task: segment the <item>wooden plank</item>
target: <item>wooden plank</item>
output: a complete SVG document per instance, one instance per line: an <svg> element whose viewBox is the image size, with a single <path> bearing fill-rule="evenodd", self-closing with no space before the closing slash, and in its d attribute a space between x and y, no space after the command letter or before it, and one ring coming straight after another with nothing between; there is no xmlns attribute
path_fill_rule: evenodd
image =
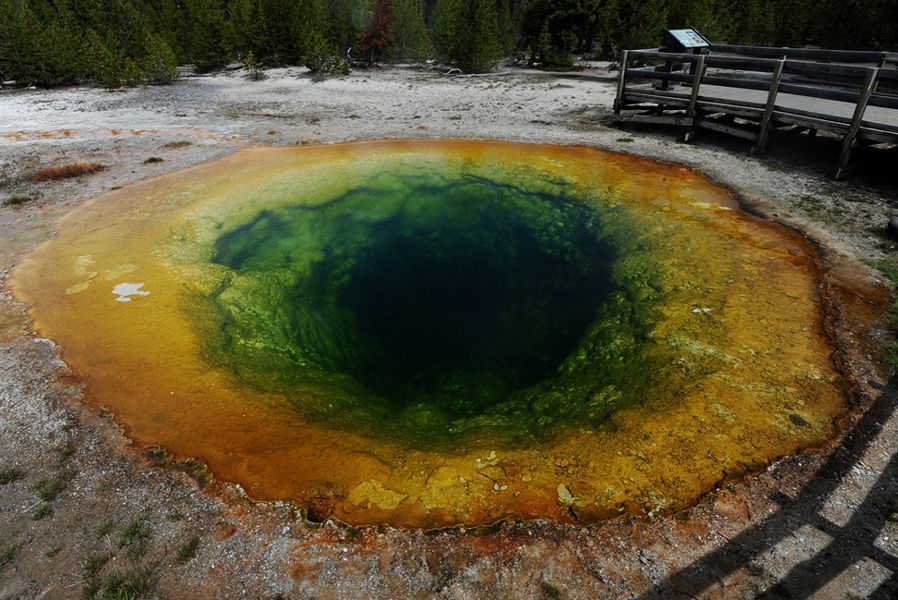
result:
<svg viewBox="0 0 898 600"><path fill-rule="evenodd" d="M741 107L748 109L752 109L761 114L765 108L766 104L761 102L741 100L699 95L699 103L717 104Z"/></svg>
<svg viewBox="0 0 898 600"><path fill-rule="evenodd" d="M778 60L774 59L708 55L705 62L708 67L764 72L771 73L776 67Z"/></svg>
<svg viewBox="0 0 898 600"><path fill-rule="evenodd" d="M776 107L776 114L781 116L786 114L811 118L823 121L828 121L844 125L847 130L851 123L851 118L828 114L824 114L787 107ZM870 121L862 121L861 127L868 128L878 129L891 132L898 133L898 125L895 125Z"/></svg>
<svg viewBox="0 0 898 600"><path fill-rule="evenodd" d="M890 68L881 68L878 78L881 81L891 81L898 82L898 68Z"/></svg>
<svg viewBox="0 0 898 600"><path fill-rule="evenodd" d="M716 122L709 119L695 119L693 126L720 132L751 141L756 141L758 136L756 132L734 126Z"/></svg>
<svg viewBox="0 0 898 600"><path fill-rule="evenodd" d="M691 82L693 77L687 73L657 71L653 69L638 68L628 69L627 76L627 80L638 79L665 80L669 80L681 82Z"/></svg>
<svg viewBox="0 0 898 600"><path fill-rule="evenodd" d="M644 98L636 96L627 95L627 98L639 102L646 103L650 103L656 107L662 105L670 106L674 109L681 109L685 107L688 101L672 101L668 99L650 98Z"/></svg>
<svg viewBox="0 0 898 600"><path fill-rule="evenodd" d="M721 113L729 115L731 117L737 117L749 120L760 121L764 110L758 109L750 109L738 106L719 103L709 103L698 101L697 110L708 115L716 113Z"/></svg>
<svg viewBox="0 0 898 600"><path fill-rule="evenodd" d="M808 111L791 107L785 107L781 106L776 108L776 113L780 115L789 114L811 118L831 121L843 124L847 126L850 125L851 119L847 117L829 114L824 114L812 111Z"/></svg>
<svg viewBox="0 0 898 600"><path fill-rule="evenodd" d="M796 95L844 102L848 102L853 104L857 102L860 96L860 91L850 91L846 89L839 89L832 87L787 83L781 83L780 88L780 92Z"/></svg>
<svg viewBox="0 0 898 600"><path fill-rule="evenodd" d="M638 122L651 124L692 125L693 119L680 115L652 115L630 114L613 115L610 120L613 122Z"/></svg>
<svg viewBox="0 0 898 600"><path fill-rule="evenodd" d="M861 126L863 128L868 128L880 130L893 133L898 133L898 125L889 124L877 122L869 121L862 121Z"/></svg>
<svg viewBox="0 0 898 600"><path fill-rule="evenodd" d="M628 63L628 50L623 50L621 54L620 69L617 92L613 107L613 112L616 114L620 114L621 108L621 104L624 99L624 93Z"/></svg>
<svg viewBox="0 0 898 600"><path fill-rule="evenodd" d="M729 87L741 89L748 89L762 91L767 91L769 88L769 80L746 77L720 76L714 75L706 75L702 82L711 85L715 85L723 87Z"/></svg>
<svg viewBox="0 0 898 600"><path fill-rule="evenodd" d="M854 144L857 133L861 125L866 108L874 88L879 70L878 66L869 69L863 88L861 95L857 103L849 130L844 136L841 153L835 174L835 178L839 179L843 176L845 168L849 164L852 149Z"/></svg>
<svg viewBox="0 0 898 600"><path fill-rule="evenodd" d="M769 47L725 44L711 44L712 52L725 52L749 56L775 58L804 58L814 60L824 60L849 63L867 63L876 64L885 58L889 60L890 54L876 51L865 51L831 50L782 47Z"/></svg>
<svg viewBox="0 0 898 600"><path fill-rule="evenodd" d="M776 98L779 90L780 80L786 62L783 58L773 73L764 113L760 125L759 135L757 144L753 150L760 154L764 153L769 135L771 119L775 106Z"/></svg>
<svg viewBox="0 0 898 600"><path fill-rule="evenodd" d="M784 73L791 73L820 76L834 76L847 78L854 85L858 85L864 78L866 74L866 67L855 65L847 65L794 60L786 60L784 68Z"/></svg>
<svg viewBox="0 0 898 600"><path fill-rule="evenodd" d="M662 99L671 99L676 101L681 100L688 100L689 94L681 93L678 87L676 90L668 91L646 86L635 87L635 86L625 87L624 93L625 95L635 94Z"/></svg>
<svg viewBox="0 0 898 600"><path fill-rule="evenodd" d="M799 85L805 85L824 86L837 89L850 90L855 90L860 87L863 81L863 76L857 78L834 75L810 75L790 73L784 73L781 77L781 82Z"/></svg>
<svg viewBox="0 0 898 600"><path fill-rule="evenodd" d="M861 128L858 132L857 137L865 140L880 143L898 144L898 133L878 130Z"/></svg>
<svg viewBox="0 0 898 600"><path fill-rule="evenodd" d="M679 62L696 63L700 55L683 53L679 53L639 50L630 50L631 57L646 60L653 60Z"/></svg>
<svg viewBox="0 0 898 600"><path fill-rule="evenodd" d="M886 108L898 109L898 96L889 94L873 93L869 100L869 105Z"/></svg>
<svg viewBox="0 0 898 600"><path fill-rule="evenodd" d="M841 134L847 130L848 126L844 124L817 117L810 117L788 113L782 113L778 110L774 110L773 117L774 122L781 124L792 124L801 126L816 130L823 130Z"/></svg>
<svg viewBox="0 0 898 600"><path fill-rule="evenodd" d="M684 94L680 94L647 88L639 89L629 88L625 90L625 97L637 97L660 103L667 102L671 102L680 105L688 104L689 96Z"/></svg>

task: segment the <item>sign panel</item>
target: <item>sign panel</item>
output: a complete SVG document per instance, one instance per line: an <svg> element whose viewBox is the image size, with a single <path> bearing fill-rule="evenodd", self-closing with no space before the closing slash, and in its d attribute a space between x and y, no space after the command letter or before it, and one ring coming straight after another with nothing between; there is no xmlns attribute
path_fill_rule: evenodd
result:
<svg viewBox="0 0 898 600"><path fill-rule="evenodd" d="M668 30L668 32L684 49L705 48L710 46L709 42L700 34L695 29L680 29L678 30Z"/></svg>

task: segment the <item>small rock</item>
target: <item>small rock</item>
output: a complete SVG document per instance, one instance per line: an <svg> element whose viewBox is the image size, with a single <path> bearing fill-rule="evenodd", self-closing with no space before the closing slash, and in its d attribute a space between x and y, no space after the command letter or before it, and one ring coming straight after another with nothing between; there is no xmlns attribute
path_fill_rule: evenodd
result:
<svg viewBox="0 0 898 600"><path fill-rule="evenodd" d="M886 231L887 231L888 238L889 237L895 240L898 240L898 216L893 216L889 218Z"/></svg>
<svg viewBox="0 0 898 600"><path fill-rule="evenodd" d="M557 492L559 500L563 503L569 505L573 504L576 499L570 490L563 484L559 484L557 488Z"/></svg>
<svg viewBox="0 0 898 600"><path fill-rule="evenodd" d="M794 413L789 413L788 417L793 424L799 427L809 427L810 423L799 415Z"/></svg>

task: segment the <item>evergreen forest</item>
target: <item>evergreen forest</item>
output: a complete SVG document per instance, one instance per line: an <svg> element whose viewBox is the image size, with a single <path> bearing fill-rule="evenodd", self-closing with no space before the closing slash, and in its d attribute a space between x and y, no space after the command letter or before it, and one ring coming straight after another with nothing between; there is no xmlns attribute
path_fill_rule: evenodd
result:
<svg viewBox="0 0 898 600"><path fill-rule="evenodd" d="M0 79L22 85L52 86L94 82L108 87L169 82L177 76L177 65L191 64L202 73L238 60L255 71L272 66L305 65L314 73L334 73L387 61L420 62L432 59L466 72L489 71L505 58L546 69L573 69L575 56L612 59L623 48L658 46L664 27L694 27L715 41L746 44L804 46L851 49L898 50L898 0L0 0Z"/></svg>

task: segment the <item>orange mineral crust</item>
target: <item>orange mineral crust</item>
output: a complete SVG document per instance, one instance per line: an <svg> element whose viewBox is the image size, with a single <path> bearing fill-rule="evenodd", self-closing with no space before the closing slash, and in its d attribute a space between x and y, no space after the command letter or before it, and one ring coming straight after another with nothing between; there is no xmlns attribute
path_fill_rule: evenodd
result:
<svg viewBox="0 0 898 600"><path fill-rule="evenodd" d="M256 499L293 499L319 517L333 516L356 525L381 523L422 528L492 523L506 516L588 524L626 512L648 513L686 508L719 481L830 438L846 404L824 327L813 248L795 232L742 213L727 191L688 169L590 148L473 141L383 141L296 148L259 148L117 190L81 206L58 222L58 235L26 258L8 279L15 296L30 304L36 330L61 344L65 360L86 381L89 400L109 409L139 444L159 444L175 456L200 458L223 480L239 483Z"/></svg>

